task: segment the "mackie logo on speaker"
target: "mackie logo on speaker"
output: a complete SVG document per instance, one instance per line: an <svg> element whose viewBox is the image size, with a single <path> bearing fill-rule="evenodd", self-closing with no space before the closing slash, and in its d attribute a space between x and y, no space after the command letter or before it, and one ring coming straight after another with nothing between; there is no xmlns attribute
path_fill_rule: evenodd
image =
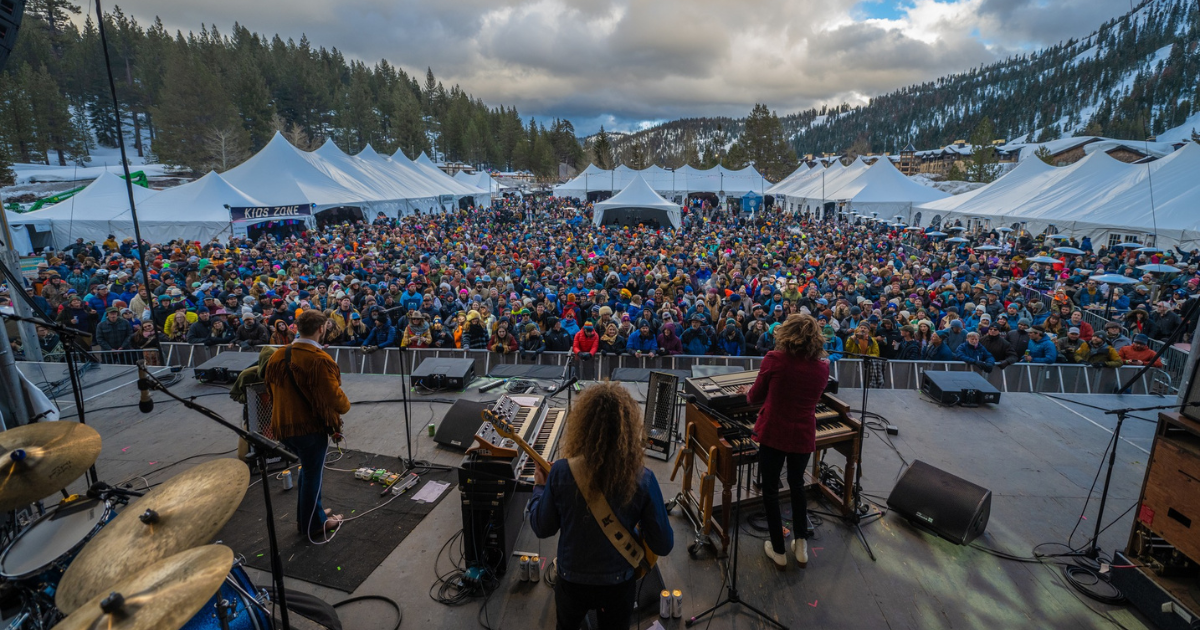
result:
<svg viewBox="0 0 1200 630"><path fill-rule="evenodd" d="M915 515L918 518L930 524L933 524L934 520L933 518L925 515L919 512L916 512Z"/></svg>

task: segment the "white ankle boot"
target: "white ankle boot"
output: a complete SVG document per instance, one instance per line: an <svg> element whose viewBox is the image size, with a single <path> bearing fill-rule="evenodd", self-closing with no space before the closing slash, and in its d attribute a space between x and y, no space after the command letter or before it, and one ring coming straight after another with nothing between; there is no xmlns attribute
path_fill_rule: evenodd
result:
<svg viewBox="0 0 1200 630"><path fill-rule="evenodd" d="M766 554L775 564L778 568L782 569L785 568L787 563L785 554L781 553L774 553L772 544L770 540L766 540L764 546Z"/></svg>
<svg viewBox="0 0 1200 630"><path fill-rule="evenodd" d="M798 565L802 568L806 567L808 560L808 554L807 539L796 539L798 540L793 540L791 545L793 553L795 554Z"/></svg>

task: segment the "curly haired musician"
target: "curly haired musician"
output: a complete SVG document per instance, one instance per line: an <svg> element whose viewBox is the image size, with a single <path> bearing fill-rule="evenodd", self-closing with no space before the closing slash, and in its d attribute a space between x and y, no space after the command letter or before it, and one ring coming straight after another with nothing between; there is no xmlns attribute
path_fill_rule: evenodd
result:
<svg viewBox="0 0 1200 630"><path fill-rule="evenodd" d="M635 595L635 571L628 556L619 552L593 515L584 494L604 500L627 532L639 531L646 546L658 556L666 555L673 548L673 535L657 479L643 464L645 436L639 407L627 391L616 382L589 386L574 403L561 449L565 458L554 462L548 476L539 467L528 519L535 534L542 539L559 533L557 557L558 576L555 591L557 626L558 630L577 630L588 611L596 609L601 630L629 628Z"/></svg>

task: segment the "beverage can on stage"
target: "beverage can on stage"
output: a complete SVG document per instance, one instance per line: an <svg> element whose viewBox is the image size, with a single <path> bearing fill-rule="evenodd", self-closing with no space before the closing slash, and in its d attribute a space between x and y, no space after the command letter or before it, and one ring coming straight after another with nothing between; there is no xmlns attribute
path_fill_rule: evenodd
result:
<svg viewBox="0 0 1200 630"><path fill-rule="evenodd" d="M521 556L518 568L518 580L521 582L525 582L529 581L530 561L530 556Z"/></svg>
<svg viewBox="0 0 1200 630"><path fill-rule="evenodd" d="M284 490L291 490L294 486L294 482L290 470L286 470L281 473L281 476Z"/></svg>
<svg viewBox="0 0 1200 630"><path fill-rule="evenodd" d="M682 602L683 596L681 590L676 589L672 593L671 601L672 615L675 618L680 618L682 615Z"/></svg>
<svg viewBox="0 0 1200 630"><path fill-rule="evenodd" d="M530 558L530 563L528 576L530 582L540 582L540 556L535 555Z"/></svg>
<svg viewBox="0 0 1200 630"><path fill-rule="evenodd" d="M664 619L670 618L672 616L673 608L673 599L670 591L664 589L660 594L660 617Z"/></svg>

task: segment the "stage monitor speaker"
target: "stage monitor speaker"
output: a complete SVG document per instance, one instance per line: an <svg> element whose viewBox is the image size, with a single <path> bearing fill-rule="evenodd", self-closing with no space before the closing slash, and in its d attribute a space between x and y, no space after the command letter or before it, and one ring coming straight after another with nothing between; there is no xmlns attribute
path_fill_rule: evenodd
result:
<svg viewBox="0 0 1200 630"><path fill-rule="evenodd" d="M887 499L887 506L915 524L957 544L964 545L973 540L984 532L990 515L991 491L918 460L914 460L898 481Z"/></svg>
<svg viewBox="0 0 1200 630"><path fill-rule="evenodd" d="M448 448L464 451L473 443L473 437L483 423L481 412L491 408L492 404L475 401L465 400L457 400L450 408L438 427L434 437L436 443Z"/></svg>
<svg viewBox="0 0 1200 630"><path fill-rule="evenodd" d="M25 7L25 0L0 0L0 70L4 67L10 53L15 46Z"/></svg>

